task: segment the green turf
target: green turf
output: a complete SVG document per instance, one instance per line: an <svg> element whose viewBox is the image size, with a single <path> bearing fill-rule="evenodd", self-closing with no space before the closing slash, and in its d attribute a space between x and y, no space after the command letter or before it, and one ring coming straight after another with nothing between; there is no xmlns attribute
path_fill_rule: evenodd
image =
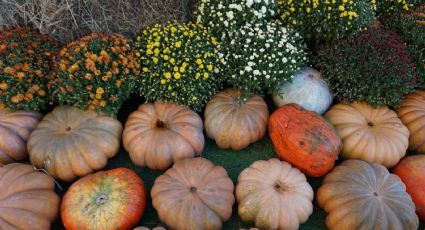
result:
<svg viewBox="0 0 425 230"><path fill-rule="evenodd" d="M268 159L276 156L271 142L267 134L266 137L256 143L241 151L235 151L219 149L213 141L207 138L204 151L202 156L210 160L215 164L223 166L227 171L231 179L236 183L239 173L244 169L257 160ZM109 161L106 169L121 167L129 168L135 171L144 181L148 192L148 196L147 207L144 215L138 226L145 226L149 227L164 226L159 220L156 212L151 204L150 191L154 182L155 178L162 174L162 171L155 171L145 168L136 167L131 161L126 151L122 147L118 155ZM300 226L300 229L317 230L326 229L325 220L326 215L323 210L318 207L315 202L313 214L309 217L308 221ZM233 210L233 214L230 220L224 223L223 229L230 230L236 230L240 228L246 228L253 227L252 224L243 223L237 215L237 207L235 203ZM125 103L122 110L118 115L118 119L124 124L126 119L131 112L135 110L142 100L136 98ZM321 183L322 178L308 178L308 181L316 192ZM52 229L57 230L65 229L59 220L53 225ZM61 187L65 190L63 192L58 189L58 193L62 196L70 184L66 183L60 182ZM421 223L420 229L425 229L425 225Z"/></svg>

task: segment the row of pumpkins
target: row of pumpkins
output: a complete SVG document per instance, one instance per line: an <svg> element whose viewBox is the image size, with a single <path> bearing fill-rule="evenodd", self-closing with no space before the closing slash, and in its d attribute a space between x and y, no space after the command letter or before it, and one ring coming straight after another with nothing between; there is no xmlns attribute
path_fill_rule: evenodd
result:
<svg viewBox="0 0 425 230"><path fill-rule="evenodd" d="M320 105L317 110L305 103L283 105L269 117L267 106L261 97L255 96L245 99L243 91L228 89L219 93L208 103L204 115L204 123L199 115L187 108L165 102L145 103L129 116L123 130L121 123L114 118L68 106L57 107L43 118L36 112L11 112L0 109L0 165L0 206L0 229L48 229L58 213L59 197L55 194L53 177L66 181L82 178L73 183L62 199L60 212L65 229L131 229L142 216L146 205L146 192L142 180L131 170L122 168L92 173L105 167L109 158L117 154L121 141L136 165L153 169L168 170L156 180L151 191L153 205L162 221L172 229L220 229L223 222L230 218L233 204L237 201L239 214L242 220L253 223L259 229L296 229L312 214L314 194L304 175L315 177L326 176L316 195L317 202L328 213L326 224L331 229L418 229L418 216L425 219L425 155L420 155L403 158L408 148L424 154L425 135L421 129L425 124L425 92L411 93L397 113L386 107L374 108L363 102L336 104L323 117L318 114L325 112L331 102L320 100L314 106ZM220 148L242 149L262 138L268 130L279 159L255 162L239 175L236 188L224 169L204 158L196 157L202 153L204 146L203 127ZM335 161L340 153L346 161L334 168ZM28 157L33 166L14 162L24 160ZM305 99L316 91L309 87ZM305 76L311 80L317 80L313 73ZM396 165L394 172L398 177L387 170ZM305 107L318 112L309 112Z"/></svg>

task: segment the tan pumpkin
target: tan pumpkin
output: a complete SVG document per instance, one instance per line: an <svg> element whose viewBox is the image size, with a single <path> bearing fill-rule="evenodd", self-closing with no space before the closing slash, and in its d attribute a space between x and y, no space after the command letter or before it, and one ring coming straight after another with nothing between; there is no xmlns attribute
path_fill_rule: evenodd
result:
<svg viewBox="0 0 425 230"><path fill-rule="evenodd" d="M240 150L259 140L265 135L269 114L267 106L263 98L257 95L253 95L247 99L243 91L236 89L227 89L214 96L212 100L207 105L204 113L205 121L205 127L208 137L215 140L218 146L225 149L230 148L234 150Z"/></svg>
<svg viewBox="0 0 425 230"><path fill-rule="evenodd" d="M405 154L408 146L409 131L398 118L396 113L385 106L374 108L365 102L355 102L351 104L338 104L332 107L324 116L334 125L342 140L343 144L342 157L348 159L359 159L371 163L375 163L382 164L387 167L391 167L397 164Z"/></svg>
<svg viewBox="0 0 425 230"><path fill-rule="evenodd" d="M277 229L281 230L298 229L300 224L305 222L312 213L313 209L312 201L314 197L313 189L308 183L305 176L301 171L287 163L274 158L267 161L260 160L255 162L248 168L242 171L238 178L238 183L236 187L236 196L238 203L238 211L239 215L243 221L253 223L255 222L255 226L260 229Z"/></svg>
<svg viewBox="0 0 425 230"><path fill-rule="evenodd" d="M0 229L5 230L21 230L25 229L38 230L45 230L50 229L52 223L56 218L58 214L60 199L54 190L55 186L53 179L45 173L37 171L30 165L18 163L13 163L0 167Z"/></svg>
<svg viewBox="0 0 425 230"><path fill-rule="evenodd" d="M216 166L208 160L203 158L192 158L176 162L171 169L168 170L156 179L151 192L153 207L157 210L160 220L173 229L178 230L195 230L204 229L213 230L222 228L222 222L227 220L231 217L232 209L235 199L233 194L234 186L226 171L221 166Z"/></svg>
<svg viewBox="0 0 425 230"><path fill-rule="evenodd" d="M0 166L10 163L24 160L28 158L27 147L27 141L29 137L31 132L35 129L43 114L33 111L20 111L12 112L6 109L0 109Z"/></svg>
<svg viewBox="0 0 425 230"><path fill-rule="evenodd" d="M175 104L158 101L154 103L141 104L137 110L130 114L124 128L123 137L123 144L125 148L129 153L131 160L137 165L142 167L146 166L149 168L163 170L168 168L175 162L184 159L194 157L202 153L204 147L203 124L201 117L193 111L185 107Z"/></svg>
<svg viewBox="0 0 425 230"><path fill-rule="evenodd" d="M398 110L397 113L401 120L407 127L410 133L409 142L409 150L416 151L421 154L425 154L425 100L425 91L417 91L417 92L407 95L403 103Z"/></svg>
<svg viewBox="0 0 425 230"><path fill-rule="evenodd" d="M68 181L87 175L106 166L108 158L115 156L119 149L122 130L122 126L120 122L113 118L108 116L99 115L94 112L81 110L70 106L58 106L51 113L47 114L32 133L28 142L28 149L31 163L36 167L46 169L53 176Z"/></svg>
<svg viewBox="0 0 425 230"><path fill-rule="evenodd" d="M340 165L334 168L334 170L326 176L321 187L317 190L317 202L328 214L326 218L326 225L331 230L383 229L394 230L416 230L419 226L419 221L415 211L415 207L410 196L406 193L406 188L398 176L389 173L387 169L381 165L377 164L371 164L358 160L347 160Z"/></svg>

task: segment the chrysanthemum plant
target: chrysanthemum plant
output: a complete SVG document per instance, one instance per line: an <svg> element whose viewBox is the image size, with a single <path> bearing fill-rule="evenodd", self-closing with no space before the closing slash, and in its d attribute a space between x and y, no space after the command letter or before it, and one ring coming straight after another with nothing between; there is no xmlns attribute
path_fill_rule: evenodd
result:
<svg viewBox="0 0 425 230"><path fill-rule="evenodd" d="M141 69L141 73L137 80L139 93L149 101L159 100L178 103L179 104L193 109L197 111L201 111L203 107L221 87L222 78L218 74L220 68L218 56L215 52L218 42L216 38L210 35L206 27L200 24L190 22L185 24L178 24L175 22L171 22L166 25L157 25L145 28L140 35L136 38L135 47Z"/></svg>
<svg viewBox="0 0 425 230"><path fill-rule="evenodd" d="M370 0L277 0L278 4L278 13L284 24L291 25L295 27L299 31L310 41L316 41L331 42L355 34L364 29L374 22L375 18L375 14Z"/></svg>
<svg viewBox="0 0 425 230"><path fill-rule="evenodd" d="M265 24L261 23L252 24L250 23L245 24L230 37L225 39L219 49L219 53L223 66L223 76L226 76L228 83L235 87L243 90L247 93L247 97L252 94L257 94L264 95L265 92L271 93L275 92L280 83L292 80L296 72L307 63L306 47L300 34L290 29L284 28L279 21L271 21Z"/></svg>
<svg viewBox="0 0 425 230"><path fill-rule="evenodd" d="M54 78L49 85L55 100L60 104L68 104L73 105L82 109L87 109L112 115L116 115L122 104L129 96L135 85L135 78L140 73L139 64L136 59L135 53L132 49L128 40L121 35L115 34L108 35L95 33L84 37L74 42L69 44L61 50L55 60L55 69Z"/></svg>
<svg viewBox="0 0 425 230"><path fill-rule="evenodd" d="M320 48L316 59L314 59L324 78L329 81L338 100L349 102L363 100L374 106L386 105L396 107L401 104L405 94L412 92L419 83L418 76L414 61L408 52L407 47L396 33L379 28L372 27L352 38L342 40L335 44L325 46Z"/></svg>
<svg viewBox="0 0 425 230"><path fill-rule="evenodd" d="M197 23L203 24L208 27L213 35L220 39L224 36L231 34L242 26L247 23L254 23L271 20L276 16L277 10L277 6L274 0L201 0L199 3L195 13Z"/></svg>
<svg viewBox="0 0 425 230"><path fill-rule="evenodd" d="M5 30L0 32L0 108L6 107L12 110L37 110L44 109L48 103L48 99L47 84L49 80L49 74L51 70L51 61L53 56L57 50L56 44L51 37L23 28Z"/></svg>

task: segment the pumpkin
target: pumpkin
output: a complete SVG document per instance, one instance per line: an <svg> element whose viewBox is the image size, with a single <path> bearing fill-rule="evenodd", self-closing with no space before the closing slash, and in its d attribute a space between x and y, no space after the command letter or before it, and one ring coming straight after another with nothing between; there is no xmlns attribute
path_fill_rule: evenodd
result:
<svg viewBox="0 0 425 230"><path fill-rule="evenodd" d="M193 230L204 229L213 230L222 228L222 222L227 220L231 217L232 209L235 199L233 194L234 186L226 171L221 166L216 166L208 160L203 158L189 158L175 163L172 168L168 170L162 175L155 180L151 193L153 207L157 210L160 220L173 229L178 230Z"/></svg>
<svg viewBox="0 0 425 230"><path fill-rule="evenodd" d="M36 170L30 165L18 163L12 163L1 167L0 168L0 229L9 230L19 230L23 229L40 230L50 229L52 222L56 219L58 212L60 199L54 190L55 184L52 178L46 174Z"/></svg>
<svg viewBox="0 0 425 230"><path fill-rule="evenodd" d="M10 163L24 160L28 158L27 147L27 141L29 137L31 132L34 130L42 116L42 114L38 112L32 111L20 111L12 112L6 109L0 109L0 165L4 165Z"/></svg>
<svg viewBox="0 0 425 230"><path fill-rule="evenodd" d="M422 25L425 26L425 4L420 4L419 6L418 4L417 10L413 10L413 13L416 17L416 22L418 25Z"/></svg>
<svg viewBox="0 0 425 230"><path fill-rule="evenodd" d="M267 161L260 160L255 162L248 168L242 171L238 178L238 183L236 187L236 196L238 203L238 211L239 215L243 221L253 223L254 221L256 227L262 229L298 229L300 224L305 222L312 213L313 209L312 201L314 197L313 189L308 183L304 174L289 164L275 158Z"/></svg>
<svg viewBox="0 0 425 230"><path fill-rule="evenodd" d="M356 102L349 104L338 104L332 107L324 116L334 125L342 139L343 144L342 157L349 159L359 159L371 163L375 163L382 164L387 167L391 167L397 164L401 158L405 155L408 145L409 131L402 123L395 112L384 106L374 108L365 102Z"/></svg>
<svg viewBox="0 0 425 230"><path fill-rule="evenodd" d="M149 229L151 228L145 227L141 226L143 227L139 227L132 229L135 230L151 230ZM156 228L152 228L152 230L167 230L165 228L161 227L154 227Z"/></svg>
<svg viewBox="0 0 425 230"><path fill-rule="evenodd" d="M230 148L234 150L240 150L261 139L265 134L269 115L267 105L261 96L255 95L248 97L244 91L233 89L227 89L215 95L207 105L204 113L205 123L205 129L209 138L214 139L219 147L225 149Z"/></svg>
<svg viewBox="0 0 425 230"><path fill-rule="evenodd" d="M315 112L319 114L323 114L329 108L332 103L333 97L331 93L328 85L323 79L320 72L312 68L307 67L301 69L294 77L291 82L285 82L281 84L278 88L277 92L273 93L273 100L276 106L280 107L287 104L295 103L301 106L305 109Z"/></svg>
<svg viewBox="0 0 425 230"><path fill-rule="evenodd" d="M416 206L416 211L419 217L423 220L425 220L425 167L425 155L418 155L414 156L409 156L405 158L397 165L395 167L393 172L401 178L407 189L407 193L411 196L413 201Z"/></svg>
<svg viewBox="0 0 425 230"><path fill-rule="evenodd" d="M269 132L276 151L280 158L288 162L302 171L309 176L317 177L322 176L331 170L335 163L337 157L342 148L342 143L333 126L327 121L316 113L306 110L296 104L287 104L278 109L270 116L269 125Z"/></svg>
<svg viewBox="0 0 425 230"><path fill-rule="evenodd" d="M53 176L66 181L70 181L77 177L81 177L100 169L106 166L108 158L113 157L119 150L122 128L121 123L112 117L100 115L90 111L83 111L74 107L66 106L58 106L50 113L45 116L31 135L28 142L28 150L32 164L38 168L44 168Z"/></svg>
<svg viewBox="0 0 425 230"><path fill-rule="evenodd" d="M124 128L123 137L123 144L125 148L129 153L131 160L137 165L142 167L146 166L149 168L163 170L169 168L174 162L199 155L203 150L204 146L203 125L201 117L193 111L185 107L171 103L157 101L154 103L141 104L138 109L130 114Z"/></svg>
<svg viewBox="0 0 425 230"><path fill-rule="evenodd" d="M419 226L419 221L415 212L415 208L410 196L406 193L406 189L400 178L393 174L390 174L384 166L377 164L371 164L358 160L347 160L337 167L324 178L322 186L317 190L317 202L328 214L326 218L326 225L331 230L382 229L391 229L416 230Z"/></svg>
<svg viewBox="0 0 425 230"><path fill-rule="evenodd" d="M407 95L403 103L397 111L397 113L402 122L408 129L410 134L409 139L409 150L416 151L421 154L425 154L425 129L423 128L425 125L425 91L417 91L417 92Z"/></svg>
<svg viewBox="0 0 425 230"><path fill-rule="evenodd" d="M137 175L134 171L124 168L118 168L110 170L97 172L84 177L74 182L64 196L61 206L61 216L63 224L67 230L128 230L138 223L144 212L146 205L146 192L143 181Z"/></svg>

